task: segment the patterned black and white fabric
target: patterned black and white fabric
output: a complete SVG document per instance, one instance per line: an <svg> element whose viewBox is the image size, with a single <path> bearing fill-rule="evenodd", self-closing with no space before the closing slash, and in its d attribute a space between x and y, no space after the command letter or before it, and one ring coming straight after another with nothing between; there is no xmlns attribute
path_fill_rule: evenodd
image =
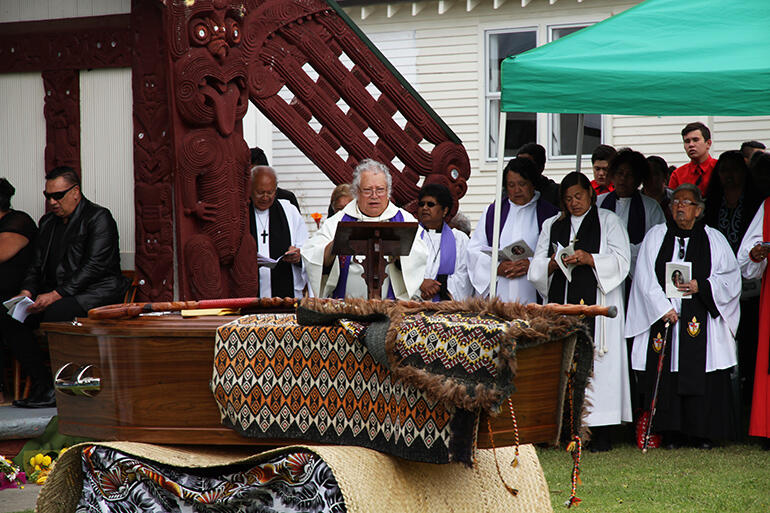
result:
<svg viewBox="0 0 770 513"><path fill-rule="evenodd" d="M262 463L220 468L181 469L152 462L103 446L89 446L82 450L82 465L84 476L83 489L76 513L171 513L202 512L233 513L346 513L343 496L330 467L318 455L308 452L289 452L271 458Z"/></svg>

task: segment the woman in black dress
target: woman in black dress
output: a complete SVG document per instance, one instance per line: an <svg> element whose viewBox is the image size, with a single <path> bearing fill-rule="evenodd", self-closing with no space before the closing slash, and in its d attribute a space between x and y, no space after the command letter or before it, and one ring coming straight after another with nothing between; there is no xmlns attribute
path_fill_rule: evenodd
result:
<svg viewBox="0 0 770 513"><path fill-rule="evenodd" d="M11 197L15 194L15 189L6 178L0 178L0 301L4 302L18 294L28 265L32 258L32 252L33 242L37 232L36 224L28 214L11 208ZM5 322L16 322L7 315L7 311L4 307L0 307L0 361L0 376L5 376L3 356L6 352L6 343L3 337ZM3 393L4 383L0 378L0 403L4 401Z"/></svg>

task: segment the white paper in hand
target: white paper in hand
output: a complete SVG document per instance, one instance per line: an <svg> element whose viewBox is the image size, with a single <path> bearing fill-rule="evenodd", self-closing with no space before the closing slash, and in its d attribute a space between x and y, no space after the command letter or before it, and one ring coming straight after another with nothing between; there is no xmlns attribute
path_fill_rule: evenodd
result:
<svg viewBox="0 0 770 513"><path fill-rule="evenodd" d="M257 255L257 260L258 266L263 266L273 270L276 266L285 255L281 255L278 259L272 259L271 257L263 255L259 253Z"/></svg>
<svg viewBox="0 0 770 513"><path fill-rule="evenodd" d="M3 304L8 311L8 315L20 322L24 322L28 315L28 307L35 303L29 298L25 296L18 296L5 301Z"/></svg>

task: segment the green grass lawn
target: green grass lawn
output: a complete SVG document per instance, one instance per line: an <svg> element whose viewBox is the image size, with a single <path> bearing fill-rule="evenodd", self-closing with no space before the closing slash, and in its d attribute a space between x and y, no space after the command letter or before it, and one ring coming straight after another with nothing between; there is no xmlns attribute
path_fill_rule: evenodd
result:
<svg viewBox="0 0 770 513"><path fill-rule="evenodd" d="M732 445L707 451L687 448L672 450L654 449L643 455L635 446L621 445L609 452L594 454L584 451L581 466L582 485L578 487L577 496L582 499L577 512L739 512L743 513L770 512L770 452L753 445ZM571 457L564 449L538 448L537 452L549 486L554 510L566 510L564 504L570 493Z"/></svg>

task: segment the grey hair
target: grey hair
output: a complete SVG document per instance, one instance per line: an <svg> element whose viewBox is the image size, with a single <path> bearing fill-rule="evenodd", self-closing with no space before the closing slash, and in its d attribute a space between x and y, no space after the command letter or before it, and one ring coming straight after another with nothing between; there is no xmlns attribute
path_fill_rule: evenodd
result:
<svg viewBox="0 0 770 513"><path fill-rule="evenodd" d="M277 187L278 181L277 174L273 168L269 166L263 165L253 165L250 169L250 178L252 182L260 172L265 172L271 175L275 180Z"/></svg>
<svg viewBox="0 0 770 513"><path fill-rule="evenodd" d="M392 190L392 177L387 166L375 160L367 158L361 161L354 169L350 190L353 197L357 199L359 198L361 174L365 171L369 171L378 174L382 174L386 176L387 190L387 197L390 198Z"/></svg>
<svg viewBox="0 0 770 513"><path fill-rule="evenodd" d="M703 199L702 194L699 188L695 185L691 183L682 183L674 190L672 194L672 198L677 192L682 191L686 191L692 193L694 196L696 205L701 208L701 213L696 219L701 219L705 214L705 202Z"/></svg>

